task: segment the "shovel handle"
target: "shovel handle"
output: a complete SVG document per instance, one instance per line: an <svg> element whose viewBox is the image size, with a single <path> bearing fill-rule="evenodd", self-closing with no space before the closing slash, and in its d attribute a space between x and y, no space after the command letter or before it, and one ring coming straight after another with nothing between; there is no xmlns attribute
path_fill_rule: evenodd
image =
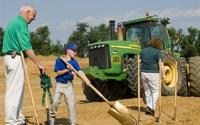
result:
<svg viewBox="0 0 200 125"><path fill-rule="evenodd" d="M161 59L159 59L159 98L160 96L159 101L159 118L158 116L159 120L161 116L161 111L162 111L161 107L162 105L161 103L162 99L161 101L162 94L161 90L162 92L162 70L161 72L162 68L161 62L162 64Z"/></svg>
<svg viewBox="0 0 200 125"><path fill-rule="evenodd" d="M29 91L31 98L32 106L35 118L37 125L39 125L38 115L37 115L35 103L33 97L31 88L29 79L26 65L23 52L21 50L20 55L21 53L21 58L22 64L26 78L27 82L26 82L28 86Z"/></svg>
<svg viewBox="0 0 200 125"><path fill-rule="evenodd" d="M137 87L138 91L138 117L137 122L139 125L140 117L140 113L141 115L140 110L140 85L141 87L140 78L140 55L137 56L137 60L138 68L137 66L138 70L138 73L137 71L138 77L137 81L138 79L138 89Z"/></svg>
<svg viewBox="0 0 200 125"><path fill-rule="evenodd" d="M94 91L97 93L95 94L98 94L106 103L112 107L113 105L99 92L90 82L88 78L84 75L83 75L79 72L72 66L71 68L79 77L80 78ZM62 57L59 58L67 65L70 66L72 65L70 64Z"/></svg>
<svg viewBox="0 0 200 125"><path fill-rule="evenodd" d="M177 101L176 103L177 97L177 84L178 78L176 74L175 77L176 80L175 83L175 88L174 95L175 93L174 98L174 115L173 120L175 120L176 122L177 118L176 119L177 111ZM175 63L176 69L177 69L177 65L178 65L176 60ZM178 71L179 70L177 70L177 71Z"/></svg>

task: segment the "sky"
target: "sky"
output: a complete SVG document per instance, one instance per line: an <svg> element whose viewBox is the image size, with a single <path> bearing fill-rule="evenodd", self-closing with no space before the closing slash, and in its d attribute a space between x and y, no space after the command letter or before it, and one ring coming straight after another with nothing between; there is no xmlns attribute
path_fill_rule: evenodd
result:
<svg viewBox="0 0 200 125"><path fill-rule="evenodd" d="M200 0L0 0L0 27L5 28L8 22L14 18L19 15L19 9L22 5L27 4L32 4L36 7L37 11L37 15L36 20L32 22L29 26L30 31L35 31L39 27L44 26L48 26L51 33L50 38L54 41L60 40L62 44L66 43L69 36L76 28L76 24L79 22L85 22L92 26L96 26L102 23L108 24L108 20L115 20L117 24L120 22L134 19L144 17L146 12L148 12L152 15L157 15L160 17L169 17L171 22L169 27L174 27L177 29L182 28L186 34L187 32L187 28L191 26L200 29Z"/></svg>

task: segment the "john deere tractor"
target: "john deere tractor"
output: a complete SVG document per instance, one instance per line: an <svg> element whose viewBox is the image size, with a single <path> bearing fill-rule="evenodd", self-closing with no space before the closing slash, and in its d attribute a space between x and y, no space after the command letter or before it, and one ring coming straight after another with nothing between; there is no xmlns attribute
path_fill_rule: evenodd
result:
<svg viewBox="0 0 200 125"><path fill-rule="evenodd" d="M166 78L165 83L162 84L162 95L168 96L174 95L174 91L176 80L177 82L177 89L178 95L183 96L187 96L189 92L189 88L191 89L192 94L200 96L200 84L199 80L200 76L199 68L195 68L200 62L200 58L189 59L189 63L191 63L194 65L189 65L191 73L188 76L188 80L191 82L189 87L187 83L186 59L183 57L181 57L179 52L175 50L179 47L171 46L171 42L168 35L167 27L166 27L169 22L169 18L159 18L156 16L148 16L138 19L118 23L117 28L117 32L115 32L115 21L113 20L110 21L111 35L111 39L107 41L102 41L95 43L89 45L89 67L83 69L87 76L91 81L91 82L106 98L110 100L114 100L124 98L137 97L137 81L138 75L137 70L138 70L136 58L140 53L142 49L148 46L148 41L154 37L162 39L162 53L164 58L165 72ZM94 91L84 84L83 83L84 93L86 97L89 101L101 101L101 99ZM142 88L141 86L141 95L143 95ZM177 63L177 69L175 61Z"/></svg>

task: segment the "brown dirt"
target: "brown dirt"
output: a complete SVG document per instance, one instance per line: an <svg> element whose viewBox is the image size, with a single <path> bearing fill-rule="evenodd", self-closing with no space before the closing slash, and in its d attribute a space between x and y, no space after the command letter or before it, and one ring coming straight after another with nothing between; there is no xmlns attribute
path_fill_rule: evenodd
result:
<svg viewBox="0 0 200 125"><path fill-rule="evenodd" d="M172 96L170 97L162 97L162 106L161 125L172 125L176 124L181 125L200 125L200 97L177 97L177 122L173 121L172 117L174 113L174 97ZM80 80L75 77L74 86L76 98L77 120L79 125L120 125L120 123L107 113L109 107L106 103L102 102L95 102L91 103L87 101L82 91L82 86ZM41 104L41 91L39 81L39 76L38 78L39 73L36 67L32 62L28 61L28 69L29 77L37 110L39 120L41 124L46 124L46 119L45 108ZM5 91L4 74L3 65L1 65L0 70L0 125L4 125L4 97ZM25 97L23 107L24 114L28 121L28 125L35 124L35 121L32 109L29 93L26 87ZM62 102L59 108L57 116L56 125L67 125L68 117L67 108L62 98ZM56 84L54 79L55 73L53 73L54 62L56 57L52 56L46 57L39 56L39 60L46 66L50 75L52 79L53 84ZM124 100L119 100L123 105L127 106L130 111L137 120L137 99L126 99ZM141 119L140 123L146 125L150 125L157 124L152 117L146 116L144 113L144 105L141 100ZM88 59L78 59L82 68L88 65ZM3 64L2 57L0 57L0 63ZM156 110L156 117L158 114L158 107Z"/></svg>

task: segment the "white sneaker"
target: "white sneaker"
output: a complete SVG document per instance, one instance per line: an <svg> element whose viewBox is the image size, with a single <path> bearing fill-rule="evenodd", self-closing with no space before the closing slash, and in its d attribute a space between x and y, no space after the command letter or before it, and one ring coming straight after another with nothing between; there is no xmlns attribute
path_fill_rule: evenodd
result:
<svg viewBox="0 0 200 125"><path fill-rule="evenodd" d="M53 112L50 112L50 116L51 118L55 118L56 116L57 115Z"/></svg>

